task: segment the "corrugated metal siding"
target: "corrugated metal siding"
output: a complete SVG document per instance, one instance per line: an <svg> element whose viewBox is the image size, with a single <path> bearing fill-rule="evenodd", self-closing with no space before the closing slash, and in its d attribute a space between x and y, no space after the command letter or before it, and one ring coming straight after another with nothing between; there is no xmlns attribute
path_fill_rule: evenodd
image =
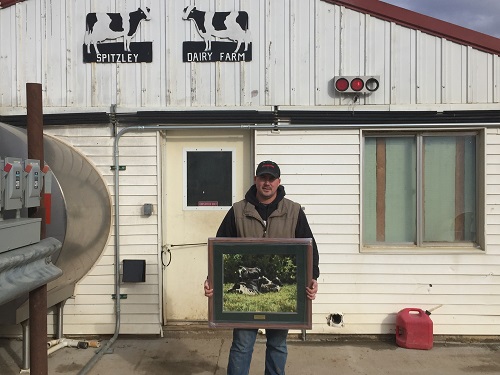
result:
<svg viewBox="0 0 500 375"><path fill-rule="evenodd" d="M500 301L500 217L496 211L500 202L500 176L496 168L500 162L500 138L497 131L490 131L487 137L487 230L488 245L486 253L466 254L441 252L423 255L417 252L375 253L360 252L360 182L361 136L358 130L320 131L291 131L276 133L261 131L256 133L256 160L272 159L280 164L283 184L289 197L303 205L318 244L320 255L319 295L313 304L313 331L320 333L349 334L368 334L395 333L396 312L406 307L432 308L442 304L432 315L435 334L456 335L500 335L498 308ZM344 327L329 327L326 318L333 313L344 313Z"/></svg>
<svg viewBox="0 0 500 375"><path fill-rule="evenodd" d="M197 8L204 10L243 10L248 11L252 36L253 61L248 63L182 63L182 45L184 41L201 40L193 23L182 19L182 11L191 1L168 2L152 0L148 3L153 15L151 20L142 22L133 41L153 41L153 62L137 64L83 64L82 47L85 30L85 17L88 12L111 12L136 10L142 3L137 0L119 4L111 1L93 2L88 1L70 2L57 0L23 2L2 11L0 17L2 34L0 71L9 72L0 83L0 111L22 111L25 104L25 82L41 82L44 88L44 104L47 109L78 108L109 110L110 104L117 104L121 111L127 110L190 107L265 106L281 105L310 106L351 106L352 97L341 97L333 91L332 80L335 75L376 74L382 77L382 87L370 96L362 97L358 104L401 106L441 104L499 103L499 57L345 8L318 0L306 2L298 0L262 0L258 1L206 0L197 2Z"/></svg>
<svg viewBox="0 0 500 375"><path fill-rule="evenodd" d="M158 194L158 172L157 133L134 134L130 133L120 139L120 165L126 166L126 170L120 172L120 262L124 259L144 259L146 263L146 281L142 283L122 283L121 294L128 294L126 299L121 300L121 333L136 334L159 334L161 329L160 306L160 291L161 279L159 261ZM98 334L109 334L115 331L114 301L111 296L114 292L114 235L112 235L102 256L86 277L77 284L74 298L68 300L64 309L64 334L89 334L89 326L93 327L92 332ZM109 186L110 193L114 196L114 172L109 168L114 164L112 128L99 126L95 127L50 129L47 132L71 144L90 159ZM142 215L142 207L143 203L153 203L155 208L153 216L147 217Z"/></svg>

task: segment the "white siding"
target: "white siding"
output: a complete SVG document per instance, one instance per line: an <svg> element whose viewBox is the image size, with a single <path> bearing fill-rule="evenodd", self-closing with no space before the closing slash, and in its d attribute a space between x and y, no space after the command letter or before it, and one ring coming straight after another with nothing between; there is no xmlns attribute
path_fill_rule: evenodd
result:
<svg viewBox="0 0 500 375"><path fill-rule="evenodd" d="M281 166L282 182L289 198L298 202L304 207L320 251L319 295L313 304L313 331L320 333L349 334L366 334L395 333L396 312L406 307L429 309L441 305L431 316L434 323L434 333L448 335L499 335L500 283L500 216L497 211L500 204L500 178L497 166L491 165L492 157L500 164L500 138L496 129L488 132L487 141L487 208L487 252L464 253L457 248L423 254L416 251L360 252L360 158L361 139L359 130L283 131L279 134L265 131L256 134L256 160L273 159ZM344 313L344 327L329 327L326 318L333 313Z"/></svg>
<svg viewBox="0 0 500 375"><path fill-rule="evenodd" d="M485 189L486 199L486 213L487 217L486 224L486 232L488 233L486 246L489 254L493 254L500 255L500 129L493 129L488 131L486 150L486 185ZM495 274L499 275L500 271Z"/></svg>
<svg viewBox="0 0 500 375"><path fill-rule="evenodd" d="M193 22L182 20L183 8L191 4L191 0L171 1L152 0L147 3L152 12L152 19L141 23L133 41L153 41L153 62L137 64L84 64L82 48L85 30L85 17L88 12L133 11L143 4L138 0L117 3L113 1L88 1L68 2L61 0L46 1L42 0L19 3L0 12L2 39L0 50L0 71L9 73L0 81L0 113L23 113L26 102L26 82L41 82L44 90L43 100L47 112L78 109L107 111L114 103L122 113L127 111L192 107L335 106L351 106L352 97L338 95L331 85L334 75L381 75L381 88L371 95L361 97L358 104L390 106L395 109L421 105L462 104L480 104L484 107L499 102L499 57L434 36L319 0L310 1L288 0L203 0L196 3L197 9L214 11L243 10L249 13L253 61L245 63L182 63L182 46L184 41L201 41Z"/></svg>
<svg viewBox="0 0 500 375"><path fill-rule="evenodd" d="M121 300L121 333L136 334L159 334L161 329L160 298L161 273L158 259L159 249L158 198L159 200L157 167L159 162L156 133L130 133L123 136L119 141L120 166L126 166L126 170L120 172L120 265L124 259L144 259L146 263L146 281L142 283L122 283L120 294L126 294L127 298ZM64 334L88 334L91 326L91 333L102 334L114 333L115 325L114 295L115 244L113 231L102 256L85 277L77 284L74 297L66 302L64 310ZM67 142L86 155L103 177L108 186L110 194L114 201L114 173L110 167L114 165L112 128L106 126L67 127L52 128L46 132ZM143 203L152 203L154 207L154 214L148 218L141 215ZM52 329L53 319L49 319L49 333Z"/></svg>

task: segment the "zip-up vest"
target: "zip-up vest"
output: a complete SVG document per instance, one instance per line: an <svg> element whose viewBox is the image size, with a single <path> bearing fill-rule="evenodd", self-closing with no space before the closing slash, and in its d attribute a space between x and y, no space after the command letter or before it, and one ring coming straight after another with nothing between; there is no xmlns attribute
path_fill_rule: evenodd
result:
<svg viewBox="0 0 500 375"><path fill-rule="evenodd" d="M278 203L277 209L270 214L268 218L267 223L261 218L254 205L244 200L238 202L233 205L237 232L237 237L248 237L259 238L263 237L276 238L295 238L295 230L297 225L299 212L301 206L297 203L285 198Z"/></svg>

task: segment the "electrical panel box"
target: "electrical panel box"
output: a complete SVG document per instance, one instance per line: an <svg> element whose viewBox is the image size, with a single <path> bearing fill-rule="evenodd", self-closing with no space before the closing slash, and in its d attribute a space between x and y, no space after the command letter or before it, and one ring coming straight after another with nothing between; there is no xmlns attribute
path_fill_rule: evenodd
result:
<svg viewBox="0 0 500 375"><path fill-rule="evenodd" d="M5 184L4 189L4 210L21 209L23 205L23 168L22 159L19 158L7 157L4 162L4 166L2 173L5 178L4 181Z"/></svg>
<svg viewBox="0 0 500 375"><path fill-rule="evenodd" d="M40 206L42 186L43 184L43 177L42 172L40 166L40 161L32 159L26 159L24 162L25 182L24 187L24 206L28 208L32 207L36 207Z"/></svg>

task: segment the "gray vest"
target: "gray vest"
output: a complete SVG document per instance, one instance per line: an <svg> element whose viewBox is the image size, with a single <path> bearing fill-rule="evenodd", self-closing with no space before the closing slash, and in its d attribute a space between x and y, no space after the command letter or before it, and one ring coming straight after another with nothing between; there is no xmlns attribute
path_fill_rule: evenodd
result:
<svg viewBox="0 0 500 375"><path fill-rule="evenodd" d="M288 199L284 198L278 204L277 208L268 218L267 223L263 221L254 206L254 205L244 200L238 202L233 205L237 232L237 237L247 237L260 238L264 237L273 238L295 238L295 230L297 225L299 212L301 208L299 204Z"/></svg>

